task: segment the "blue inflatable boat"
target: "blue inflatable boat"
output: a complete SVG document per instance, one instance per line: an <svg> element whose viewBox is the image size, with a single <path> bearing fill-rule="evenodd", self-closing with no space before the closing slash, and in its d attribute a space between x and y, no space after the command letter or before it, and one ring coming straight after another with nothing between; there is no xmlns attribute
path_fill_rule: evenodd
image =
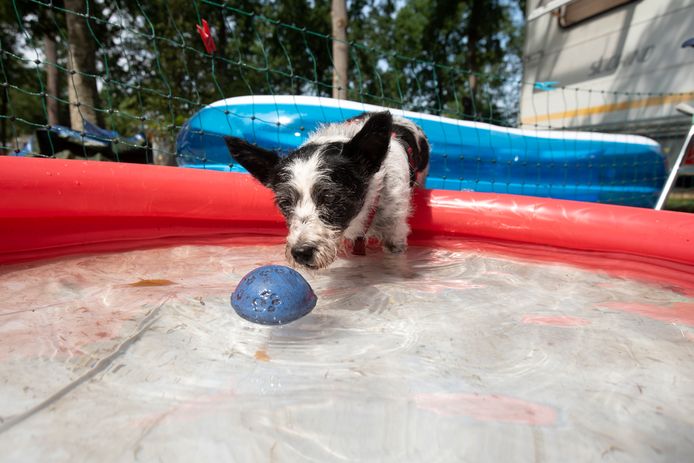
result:
<svg viewBox="0 0 694 463"><path fill-rule="evenodd" d="M411 119L425 130L431 145L431 161L429 177L426 184L428 188L516 194L645 207L653 207L664 184L666 173L665 159L656 141L640 136L582 132L515 129L400 110L391 109L391 113ZM356 102L317 97L282 95L237 97L218 101L203 108L184 124L177 138L177 157L179 166L230 171L244 171L231 159L222 137L228 135L244 138L265 148L287 152L300 145L319 124L344 120L365 111L377 111L385 108Z"/></svg>

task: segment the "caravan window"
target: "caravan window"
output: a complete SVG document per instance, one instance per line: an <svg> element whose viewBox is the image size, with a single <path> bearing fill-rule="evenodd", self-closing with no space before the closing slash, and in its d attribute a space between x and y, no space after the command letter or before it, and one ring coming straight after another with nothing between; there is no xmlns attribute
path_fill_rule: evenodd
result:
<svg viewBox="0 0 694 463"><path fill-rule="evenodd" d="M632 2L636 0L577 0L560 9L558 20L561 27L569 27L583 21L591 18L615 8Z"/></svg>

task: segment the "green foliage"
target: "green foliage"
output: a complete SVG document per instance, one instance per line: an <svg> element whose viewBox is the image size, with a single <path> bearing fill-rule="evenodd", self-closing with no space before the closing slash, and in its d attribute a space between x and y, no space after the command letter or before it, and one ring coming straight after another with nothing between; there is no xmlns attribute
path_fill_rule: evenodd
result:
<svg viewBox="0 0 694 463"><path fill-rule="evenodd" d="M369 80L365 79L363 92L378 95L382 92L385 99L396 98L396 102L415 110L511 124L513 116L503 109L517 106L517 93L511 96L512 101L506 101L508 92L517 84L521 73L520 58L522 42L522 16L516 4L497 0L408 0L397 10L389 0L361 0L352 4L349 17L360 19L353 35L369 48L388 50L377 57L370 51L361 52L359 59L369 69L379 68L388 70Z"/></svg>
<svg viewBox="0 0 694 463"><path fill-rule="evenodd" d="M20 148L19 138L34 129L28 122L44 119L43 109L39 95L41 90L36 80L37 76L36 64L20 56L21 49L25 47L25 37L20 34L17 25L17 13L11 2L0 2L0 59L0 116L0 154L12 150Z"/></svg>

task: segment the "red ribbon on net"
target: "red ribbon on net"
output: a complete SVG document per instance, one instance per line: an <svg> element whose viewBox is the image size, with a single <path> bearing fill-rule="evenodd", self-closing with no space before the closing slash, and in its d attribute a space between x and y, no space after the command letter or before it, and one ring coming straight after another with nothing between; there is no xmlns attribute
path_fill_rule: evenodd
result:
<svg viewBox="0 0 694 463"><path fill-rule="evenodd" d="M197 30L202 40L207 53L211 54L216 51L216 46L213 38L210 32L209 26L206 20L202 18L202 26L196 25Z"/></svg>

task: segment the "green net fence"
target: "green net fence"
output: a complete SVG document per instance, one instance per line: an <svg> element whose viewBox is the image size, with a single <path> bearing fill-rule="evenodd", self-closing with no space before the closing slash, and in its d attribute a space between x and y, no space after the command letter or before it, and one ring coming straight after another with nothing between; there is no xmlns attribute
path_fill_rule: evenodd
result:
<svg viewBox="0 0 694 463"><path fill-rule="evenodd" d="M330 16L328 7L303 19L300 7L296 11L297 24L288 24L221 2L203 0L198 2L78 2L80 8L70 9L57 3L14 0L5 13L13 15L5 24L6 36L17 41L19 46L3 43L2 75L4 88L2 117L6 128L2 138L2 150L18 150L23 134L49 126L48 108L53 101L58 105L59 119L68 124L68 108L77 104L82 118L122 133L144 131L168 139L168 146L183 122L194 112L214 100L240 95L273 94L297 94L330 96L332 92L332 40L325 24L311 19ZM476 73L476 92L469 91L472 72L371 47L350 41L349 52L351 80L347 93L347 99L386 106L500 123L514 123L515 109L491 102L497 96L502 104L508 101L499 94L517 88L517 83L504 81L504 75ZM72 53L67 20L79 23L86 29L86 42L79 43L94 58L87 71L69 65ZM218 51L208 54L194 28L203 18L211 23ZM70 102L68 92L78 78L97 89L97 96L86 101L83 95ZM47 91L47 74L51 67L58 72L60 83L57 94ZM46 57L42 37L56 41L58 52L53 60Z"/></svg>
<svg viewBox="0 0 694 463"><path fill-rule="evenodd" d="M333 91L333 40L330 33L330 2L310 1L265 2L206 0L184 1L155 1L133 0L65 1L13 0L1 6L0 39L0 150L6 154L176 164L176 136L190 116L214 101L242 95L296 95L331 96ZM345 90L347 100L508 127L521 127L533 130L567 128L567 117L576 116L587 100L604 105L623 104L648 98L672 98L669 94L646 95L626 92L594 92L589 89L559 87L545 90L537 82L523 82L518 44L522 24L515 24L517 31L493 34L475 46L489 55L476 71L458 65L460 50L438 46L426 49L427 38L432 32L417 21L417 2L406 2L410 10L393 15L397 2L357 1L350 5L350 12L365 17L350 24L350 36L361 39L348 41L349 78ZM217 48L209 54L195 28L205 19ZM395 18L392 24L371 19L377 6L385 7L379 16ZM664 173L653 171L647 182L658 183ZM612 131L625 133L630 128L617 124ZM509 28L513 20L507 15L501 26ZM79 148L69 147L62 141L72 139ZM498 51L516 47L516 54ZM63 129L62 137L50 136ZM526 109L521 116L521 101Z"/></svg>

